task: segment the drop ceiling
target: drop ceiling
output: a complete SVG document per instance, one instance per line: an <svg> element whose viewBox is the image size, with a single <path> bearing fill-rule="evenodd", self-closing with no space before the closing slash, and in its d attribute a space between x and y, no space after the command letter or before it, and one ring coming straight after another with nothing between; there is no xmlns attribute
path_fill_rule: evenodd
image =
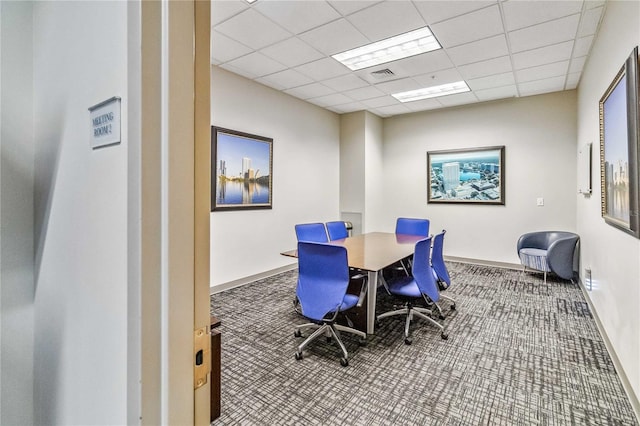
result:
<svg viewBox="0 0 640 426"><path fill-rule="evenodd" d="M250 4L244 0L212 0L212 64L298 98L338 113L366 110L382 117L514 97L522 97L576 88L605 9L605 1L536 1L524 0L464 1L386 0L382 1L260 0ZM334 54L419 28L428 25L441 45L442 49L353 72L332 58ZM395 93L460 81L465 80L472 91L432 99L403 103L390 96Z"/></svg>

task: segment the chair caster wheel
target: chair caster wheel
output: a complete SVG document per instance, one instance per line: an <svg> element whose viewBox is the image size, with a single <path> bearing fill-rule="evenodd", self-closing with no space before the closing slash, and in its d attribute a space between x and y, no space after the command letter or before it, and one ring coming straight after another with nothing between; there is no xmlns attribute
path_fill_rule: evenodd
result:
<svg viewBox="0 0 640 426"><path fill-rule="evenodd" d="M295 355L295 359L299 361L303 359L303 356L301 352L296 352Z"/></svg>
<svg viewBox="0 0 640 426"><path fill-rule="evenodd" d="M441 314L437 317L441 320L445 320L447 318L442 314Z"/></svg>
<svg viewBox="0 0 640 426"><path fill-rule="evenodd" d="M456 305L454 304L452 304L450 309L452 310L456 310Z"/></svg>
<svg viewBox="0 0 640 426"><path fill-rule="evenodd" d="M447 340L448 338L448 334L446 333L441 333L441 339L443 340Z"/></svg>
<svg viewBox="0 0 640 426"><path fill-rule="evenodd" d="M348 364L348 359L343 357L343 358L340 359L340 363L343 367L347 367L349 363Z"/></svg>
<svg viewBox="0 0 640 426"><path fill-rule="evenodd" d="M327 343L331 343L332 341L332 337L326 337L326 341Z"/></svg>
<svg viewBox="0 0 640 426"><path fill-rule="evenodd" d="M295 330L294 333L294 337L296 337L297 338L302 336L302 334L300 330Z"/></svg>
<svg viewBox="0 0 640 426"><path fill-rule="evenodd" d="M359 346L364 347L367 345L367 340L365 339L360 339L358 343L359 343Z"/></svg>
<svg viewBox="0 0 640 426"><path fill-rule="evenodd" d="M407 345L411 345L413 340L411 339L413 338L408 337L406 339L405 337L404 343Z"/></svg>

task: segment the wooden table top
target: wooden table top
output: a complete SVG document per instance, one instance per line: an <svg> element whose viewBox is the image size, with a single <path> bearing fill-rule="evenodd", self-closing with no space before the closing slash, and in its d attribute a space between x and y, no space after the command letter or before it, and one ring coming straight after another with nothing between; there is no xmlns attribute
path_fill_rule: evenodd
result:
<svg viewBox="0 0 640 426"><path fill-rule="evenodd" d="M329 242L329 244L343 246L347 248L349 267L370 271L378 271L414 253L415 243L425 237L421 236L376 232L354 236L340 240L336 240ZM286 256L297 257L297 249L281 253Z"/></svg>

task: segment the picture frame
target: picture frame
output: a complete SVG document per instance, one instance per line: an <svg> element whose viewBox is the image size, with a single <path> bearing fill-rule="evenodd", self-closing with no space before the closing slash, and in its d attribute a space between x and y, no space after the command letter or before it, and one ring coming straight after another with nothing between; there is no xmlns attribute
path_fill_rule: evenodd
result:
<svg viewBox="0 0 640 426"><path fill-rule="evenodd" d="M273 188L272 183L273 175L273 139L266 137L220 127L211 126L211 211L272 209Z"/></svg>
<svg viewBox="0 0 640 426"><path fill-rule="evenodd" d="M601 214L606 223L640 239L639 176L638 172L639 156L639 129L638 106L639 96L638 47L635 47L599 101L600 149L601 193Z"/></svg>
<svg viewBox="0 0 640 426"><path fill-rule="evenodd" d="M500 205L505 205L505 181L504 177L505 157L505 146L491 146L487 147L432 151L427 152L427 203L485 204Z"/></svg>

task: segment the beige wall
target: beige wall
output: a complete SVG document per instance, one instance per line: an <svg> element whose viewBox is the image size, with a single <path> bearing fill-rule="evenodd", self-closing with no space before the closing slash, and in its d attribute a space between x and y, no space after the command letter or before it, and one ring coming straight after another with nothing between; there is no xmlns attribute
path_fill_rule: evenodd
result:
<svg viewBox="0 0 640 426"><path fill-rule="evenodd" d="M296 242L294 225L298 223L335 220L339 218L340 140L339 115L213 66L212 71L212 125L273 138L273 209L267 210L211 212L211 286L215 286L293 264L292 259L281 256L280 252L295 248Z"/></svg>
<svg viewBox="0 0 640 426"><path fill-rule="evenodd" d="M640 3L636 1L609 1L600 30L581 79L578 91L578 132L577 139L579 144L593 143L592 178L593 193L591 197L577 196L577 229L582 239L581 261L582 265L581 275L584 281L584 267L592 270L592 288L588 294L615 353L618 357L635 395L636 412L640 410L637 403L640 392L640 287L640 240L605 223L601 216L600 198L601 194L599 144L599 100L635 46L640 45Z"/></svg>
<svg viewBox="0 0 640 426"><path fill-rule="evenodd" d="M525 232L540 230L560 230L575 231L576 155L576 92L570 91L537 96L506 100L441 110L397 116L384 120L384 209L379 210L379 222L385 224L384 230L393 231L396 217L401 216L430 218L432 233L448 230L445 251L446 255L499 262L519 263L515 248L518 237ZM505 205L471 205L427 204L426 151L491 146L505 145ZM535 206L537 197L544 197L544 207Z"/></svg>

